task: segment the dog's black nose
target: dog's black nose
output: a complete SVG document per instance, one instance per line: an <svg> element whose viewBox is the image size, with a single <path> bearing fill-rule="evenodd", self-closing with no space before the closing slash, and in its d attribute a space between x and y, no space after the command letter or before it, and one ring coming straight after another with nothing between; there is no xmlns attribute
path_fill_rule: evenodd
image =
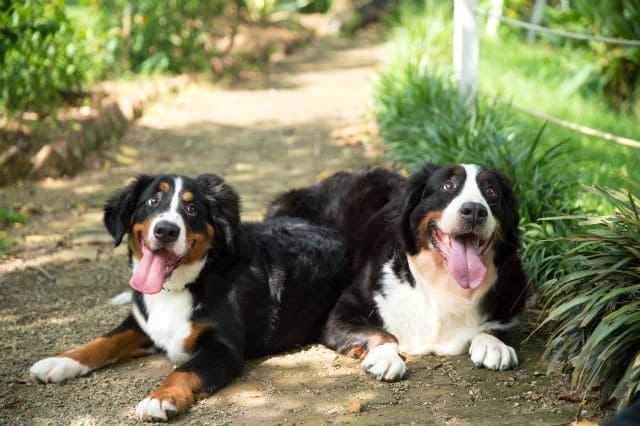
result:
<svg viewBox="0 0 640 426"><path fill-rule="evenodd" d="M465 202L461 207L459 212L463 219L467 221L471 222L472 226L475 225L480 225L484 223L488 215L488 212L485 206L479 203L471 202Z"/></svg>
<svg viewBox="0 0 640 426"><path fill-rule="evenodd" d="M154 232L155 237L159 240L165 244L175 242L179 236L180 230L178 226L168 221L160 221L155 225Z"/></svg>

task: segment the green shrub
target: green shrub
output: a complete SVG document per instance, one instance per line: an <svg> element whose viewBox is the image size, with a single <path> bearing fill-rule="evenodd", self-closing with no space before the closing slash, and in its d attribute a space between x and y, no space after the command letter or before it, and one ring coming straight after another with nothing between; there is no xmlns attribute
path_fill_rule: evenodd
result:
<svg viewBox="0 0 640 426"><path fill-rule="evenodd" d="M90 71L94 66L93 58L83 46L84 34L67 18L62 2L51 2L43 0L27 0L19 2L0 0L0 7L0 89L0 105L9 112L34 111L40 114L49 114L62 103L65 97L80 91L89 82Z"/></svg>
<svg viewBox="0 0 640 426"><path fill-rule="evenodd" d="M118 43L115 50L121 59L123 68L131 71L147 73L154 72L167 72L174 73L205 69L208 65L208 61L215 48L216 39L223 35L226 26L236 18L226 15L237 11L245 5L242 0L227 1L223 0L172 0L161 2L154 0L101 0L101 6L105 32L114 35Z"/></svg>
<svg viewBox="0 0 640 426"><path fill-rule="evenodd" d="M582 232L569 238L575 246L566 253L565 268L572 272L563 277L545 282L540 288L550 311L545 323L552 323L555 329L545 354L550 360L550 370L562 363L567 363L573 367L572 384L581 389L589 390L601 387L603 394L618 399L620 409L638 397L640 388L640 185L630 182L631 189L627 191L617 191L600 187L589 188L615 209L615 215L602 217L579 216L571 219L580 226Z"/></svg>

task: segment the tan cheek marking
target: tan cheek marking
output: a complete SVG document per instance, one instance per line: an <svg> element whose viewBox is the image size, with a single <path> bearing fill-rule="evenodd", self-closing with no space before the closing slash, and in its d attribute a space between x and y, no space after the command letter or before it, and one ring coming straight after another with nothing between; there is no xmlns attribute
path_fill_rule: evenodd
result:
<svg viewBox="0 0 640 426"><path fill-rule="evenodd" d="M99 337L80 348L63 354L61 356L72 358L82 364L91 368L97 368L107 364L134 357L147 354L150 351L145 347L149 342L148 338L140 332L133 330L129 330L110 336Z"/></svg>
<svg viewBox="0 0 640 426"><path fill-rule="evenodd" d="M183 347L185 351L190 353L194 350L198 340L201 334L208 330L212 328L211 324L204 322L197 322L191 325L191 332L183 341Z"/></svg>
<svg viewBox="0 0 640 426"><path fill-rule="evenodd" d="M142 257L142 251L140 243L148 233L149 228L153 219L152 216L141 223L137 223L133 224L132 231L130 235L130 244L134 257L139 261Z"/></svg>
<svg viewBox="0 0 640 426"><path fill-rule="evenodd" d="M149 398L161 400L167 400L176 407L177 412L182 412L191 406L202 386L201 380L197 374L190 372L181 372L177 371L168 375L165 381L159 388L148 395Z"/></svg>
<svg viewBox="0 0 640 426"><path fill-rule="evenodd" d="M429 277L428 282L443 282L442 280L446 278L450 274L442 257L435 249L425 249L411 257L413 266L421 277Z"/></svg>
<svg viewBox="0 0 640 426"><path fill-rule="evenodd" d="M185 191L183 194L183 201L188 202L192 201L194 197L192 192L188 191Z"/></svg>
<svg viewBox="0 0 640 426"><path fill-rule="evenodd" d="M169 191L170 187L169 183L164 181L163 181L159 183L159 186L158 186L161 191L165 192L165 193Z"/></svg>
<svg viewBox="0 0 640 426"><path fill-rule="evenodd" d="M188 264L199 261L203 258L211 247L214 235L214 231L212 226L207 223L207 231L204 233L196 233L188 231L187 234L187 240L191 242L191 248L188 257L184 263Z"/></svg>
<svg viewBox="0 0 640 426"><path fill-rule="evenodd" d="M440 220L442 216L442 211L436 211L434 212L428 212L425 216L421 221L417 229L417 239L420 247L425 250L431 250L432 248L431 244L428 238L428 227L431 222L436 222Z"/></svg>

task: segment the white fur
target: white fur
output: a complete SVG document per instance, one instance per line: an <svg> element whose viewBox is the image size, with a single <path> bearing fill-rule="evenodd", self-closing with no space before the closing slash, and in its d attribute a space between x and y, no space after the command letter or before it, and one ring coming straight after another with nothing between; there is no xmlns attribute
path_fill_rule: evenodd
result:
<svg viewBox="0 0 640 426"><path fill-rule="evenodd" d="M393 343L387 343L376 346L370 350L361 365L363 369L376 379L384 381L395 381L401 379L404 375L406 371L405 363L398 353L398 345Z"/></svg>
<svg viewBox="0 0 640 426"><path fill-rule="evenodd" d="M472 360L477 367L483 367L494 370L505 370L517 367L518 363L517 355L514 349L504 343L496 337L485 333L479 333L473 339L470 346L469 351Z"/></svg>
<svg viewBox="0 0 640 426"><path fill-rule="evenodd" d="M472 202L481 204L487 209L488 215L481 237L486 240L492 235L496 227L496 221L487 202L478 186L477 177L480 171L480 167L476 165L462 164L465 170L466 176L462 189L459 193L449 204L445 209L437 225L443 232L449 234L455 231L458 225L459 217L459 212L463 204L467 202Z"/></svg>
<svg viewBox="0 0 640 426"><path fill-rule="evenodd" d="M183 341L191 332L191 324L190 319L192 311L193 302L191 293L187 290L171 291L164 289L158 293L151 295L144 294L144 301L148 315L146 320L135 304L132 310L134 317L142 329L152 340L156 346L166 351L168 358L178 364L185 362L191 356L184 350Z"/></svg>
<svg viewBox="0 0 640 426"><path fill-rule="evenodd" d="M150 245L149 249L154 250L158 248L157 238L154 235L154 230L157 223L161 221L167 221L176 225L180 230L178 238L173 244L172 249L177 256L185 256L187 248L186 233L186 228L184 220L179 212L183 182L181 177L176 177L174 180L174 190L169 209L158 214L152 221L149 227L148 234L145 239Z"/></svg>
<svg viewBox="0 0 640 426"><path fill-rule="evenodd" d="M163 290L178 291L184 289L186 285L194 282L199 275L205 265L207 260L207 256L204 256L201 260L193 262L189 264L183 264L174 270L168 280L165 281L163 285Z"/></svg>
<svg viewBox="0 0 640 426"><path fill-rule="evenodd" d="M87 374L92 369L68 357L49 357L41 360L33 364L29 371L32 378L45 383L58 383L67 379L73 378Z"/></svg>
<svg viewBox="0 0 640 426"><path fill-rule="evenodd" d="M160 400L147 397L138 403L135 410L135 414L138 419L143 422L152 421L168 421L168 412L175 412L177 407L167 400Z"/></svg>
<svg viewBox="0 0 640 426"><path fill-rule="evenodd" d="M130 291L124 291L110 299L110 304L115 305L123 305L132 303L133 293Z"/></svg>
<svg viewBox="0 0 640 426"><path fill-rule="evenodd" d="M441 282L429 281L429 277L421 277L416 271L413 258L409 257L409 267L415 281L415 286L399 278L392 269L392 260L383 265L383 276L381 284L381 291L373 297L384 324L384 329L398 338L400 351L416 355L431 353L437 355L460 355L466 351L473 336L491 326L479 310L480 300L496 279L494 274L488 274L483 284L476 290L461 289L450 274L440 274Z"/></svg>

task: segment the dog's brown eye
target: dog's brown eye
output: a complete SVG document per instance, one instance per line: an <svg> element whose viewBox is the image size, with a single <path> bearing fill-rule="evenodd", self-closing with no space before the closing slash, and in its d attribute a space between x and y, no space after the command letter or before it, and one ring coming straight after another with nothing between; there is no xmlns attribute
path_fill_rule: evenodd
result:
<svg viewBox="0 0 640 426"><path fill-rule="evenodd" d="M185 208L186 213L191 216L195 216L197 213L197 207L193 204L187 204Z"/></svg>
<svg viewBox="0 0 640 426"><path fill-rule="evenodd" d="M456 186L454 182L450 181L447 181L443 184L442 189L445 191L450 192L454 190L455 190Z"/></svg>
<svg viewBox="0 0 640 426"><path fill-rule="evenodd" d="M497 196L497 193L494 187L490 186L487 186L485 189L485 193L487 197L494 198Z"/></svg>
<svg viewBox="0 0 640 426"><path fill-rule="evenodd" d="M160 201L160 195L157 193L153 195L147 200L147 204L152 207L154 207L158 205Z"/></svg>

